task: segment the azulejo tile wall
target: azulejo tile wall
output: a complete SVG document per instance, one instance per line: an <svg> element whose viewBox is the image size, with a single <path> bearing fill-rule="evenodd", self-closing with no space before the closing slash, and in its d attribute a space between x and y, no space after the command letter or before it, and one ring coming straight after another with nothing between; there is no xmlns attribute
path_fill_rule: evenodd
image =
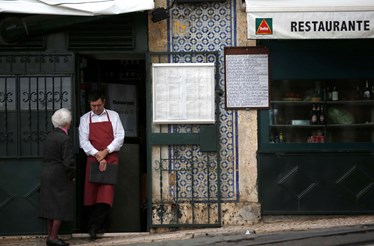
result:
<svg viewBox="0 0 374 246"><path fill-rule="evenodd" d="M219 111L215 119L219 122L219 152L215 154L200 152L199 146L173 146L168 149L169 170L175 171L176 186L170 186L170 195L182 200L191 198L198 199L215 198L218 194L218 185L220 185L221 201L236 201L239 195L238 188L237 128L237 115L235 111L229 111L225 109L224 95L221 95L219 102ZM189 4L172 4L172 0L168 2L170 9L170 17L168 21L168 38L169 44L168 51L173 52L196 52L219 51L219 87L224 91L224 58L223 49L227 46L235 46L236 39L235 32L235 1L227 0L223 2L205 2ZM173 125L169 127L169 132L198 132L198 125ZM178 58L173 57L171 62L212 62L211 60L205 61L199 58L182 61ZM217 154L219 154L221 160L220 173L217 168ZM216 182L219 175L221 182Z"/></svg>

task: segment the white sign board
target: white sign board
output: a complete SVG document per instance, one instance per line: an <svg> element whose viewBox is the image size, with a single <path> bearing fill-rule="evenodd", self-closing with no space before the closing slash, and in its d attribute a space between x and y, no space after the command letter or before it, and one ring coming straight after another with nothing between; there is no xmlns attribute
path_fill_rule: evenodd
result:
<svg viewBox="0 0 374 246"><path fill-rule="evenodd" d="M137 137L137 130L138 132L137 125L137 96L136 85L112 84L107 84L108 94L107 99L109 108L115 111L119 114L122 124L124 128L126 137Z"/></svg>
<svg viewBox="0 0 374 246"><path fill-rule="evenodd" d="M232 109L245 108L265 108L269 107L269 75L268 52L266 48L262 47L225 47L225 81L226 103L226 108Z"/></svg>
<svg viewBox="0 0 374 246"><path fill-rule="evenodd" d="M187 123L196 124L215 124L215 70L214 63L158 63L152 65L153 75L153 123L158 124L183 124Z"/></svg>
<svg viewBox="0 0 374 246"><path fill-rule="evenodd" d="M296 1L292 0L246 0L248 39L349 39L374 38L374 1L370 0L300 0Z"/></svg>

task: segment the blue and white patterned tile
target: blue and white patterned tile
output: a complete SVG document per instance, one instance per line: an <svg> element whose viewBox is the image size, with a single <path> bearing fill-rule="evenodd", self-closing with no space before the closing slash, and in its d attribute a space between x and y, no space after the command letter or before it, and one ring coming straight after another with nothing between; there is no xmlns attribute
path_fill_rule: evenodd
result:
<svg viewBox="0 0 374 246"><path fill-rule="evenodd" d="M220 183L221 201L235 201L238 197L238 165L236 137L237 114L225 109L225 105L224 98L221 96L219 104L219 114L217 118L220 122L220 138L219 140L220 150L219 154L221 159L220 182L217 182L217 156L211 153L207 154L200 151L199 146L173 146L171 151L169 151L169 169L177 172L177 180L175 189L179 194L173 193L180 199L197 199L216 198L218 188L216 184ZM226 0L228 1L210 3L206 2L191 4L174 4L170 10L170 17L168 21L168 26L169 52L219 52L219 87L224 91L224 58L223 49L227 46L235 46L235 7L236 3L235 0ZM188 55L172 56L172 62L214 62L215 56L208 57L208 61L204 56L193 57ZM172 125L169 130L173 132L185 133L188 132L199 132L198 127L191 125ZM182 156L187 159L183 160Z"/></svg>

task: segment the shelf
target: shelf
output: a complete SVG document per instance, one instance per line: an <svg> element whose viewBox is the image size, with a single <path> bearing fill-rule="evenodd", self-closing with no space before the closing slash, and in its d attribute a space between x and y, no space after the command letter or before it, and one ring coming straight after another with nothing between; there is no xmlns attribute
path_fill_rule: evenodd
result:
<svg viewBox="0 0 374 246"><path fill-rule="evenodd" d="M325 127L325 125L299 125L283 124L279 124L273 125L275 124L269 126L271 127L288 128L318 128Z"/></svg>
<svg viewBox="0 0 374 246"><path fill-rule="evenodd" d="M362 123L360 124L327 124L326 127L374 127L374 123Z"/></svg>
<svg viewBox="0 0 374 246"><path fill-rule="evenodd" d="M273 101L269 103L272 104L277 104L296 105L294 106L303 105L323 104L334 105L344 104L357 105L373 105L374 107L374 100L346 100L342 101L316 101L318 102L310 101Z"/></svg>
<svg viewBox="0 0 374 246"><path fill-rule="evenodd" d="M326 80L322 81L304 80L292 80L272 81L271 95L275 100L270 100L270 108L268 112L269 121L267 137L269 142L282 136L286 140L286 144L302 144L308 142L308 140L317 136L323 136L325 143L374 143L374 99L356 99L358 94L357 87L361 88L360 93L366 85L365 80L359 79L355 80ZM328 90L336 86L339 91L339 100L334 101L330 100L320 100L329 98L329 94ZM312 115L317 115L318 121L321 110L323 110L324 118L323 124L313 125L308 123L312 119ZM374 81L370 80L369 84L373 91L372 93L374 97ZM291 124L295 121L301 121L300 125ZM271 124L275 122L278 124Z"/></svg>
<svg viewBox="0 0 374 246"><path fill-rule="evenodd" d="M269 104L280 104L299 105L303 106L301 105L308 105L319 104L323 104L326 102L324 101L320 101L316 102L312 101L273 101Z"/></svg>
<svg viewBox="0 0 374 246"><path fill-rule="evenodd" d="M325 103L329 105L338 105L343 104L347 105L345 104L354 105L374 105L374 100L345 100L343 101L326 101Z"/></svg>
<svg viewBox="0 0 374 246"><path fill-rule="evenodd" d="M374 123L362 123L360 124L335 124L317 125L298 125L284 124L270 125L270 127L275 128L315 128L334 127L370 127L374 127Z"/></svg>

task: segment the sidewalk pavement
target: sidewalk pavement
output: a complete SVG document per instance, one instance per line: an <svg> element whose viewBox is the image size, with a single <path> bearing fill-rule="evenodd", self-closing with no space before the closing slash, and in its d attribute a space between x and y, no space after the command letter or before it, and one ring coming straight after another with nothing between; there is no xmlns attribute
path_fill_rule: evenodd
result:
<svg viewBox="0 0 374 246"><path fill-rule="evenodd" d="M61 238L65 240L72 246L76 245L87 246L127 245L144 243L168 241L173 240L184 240L194 238L198 238L231 235L250 234L254 233L259 234L266 234L279 232L302 231L306 231L316 229L326 229L340 227L359 225L370 225L374 224L374 215L324 215L312 216L264 216L260 222L251 225L233 226L223 226L219 228L187 229L181 229L176 231L156 232L122 233L107 233L100 235L98 239L94 241L90 240L88 234L84 234L62 235ZM15 246L26 246L45 245L45 234L38 236L22 236L0 237L0 245Z"/></svg>

